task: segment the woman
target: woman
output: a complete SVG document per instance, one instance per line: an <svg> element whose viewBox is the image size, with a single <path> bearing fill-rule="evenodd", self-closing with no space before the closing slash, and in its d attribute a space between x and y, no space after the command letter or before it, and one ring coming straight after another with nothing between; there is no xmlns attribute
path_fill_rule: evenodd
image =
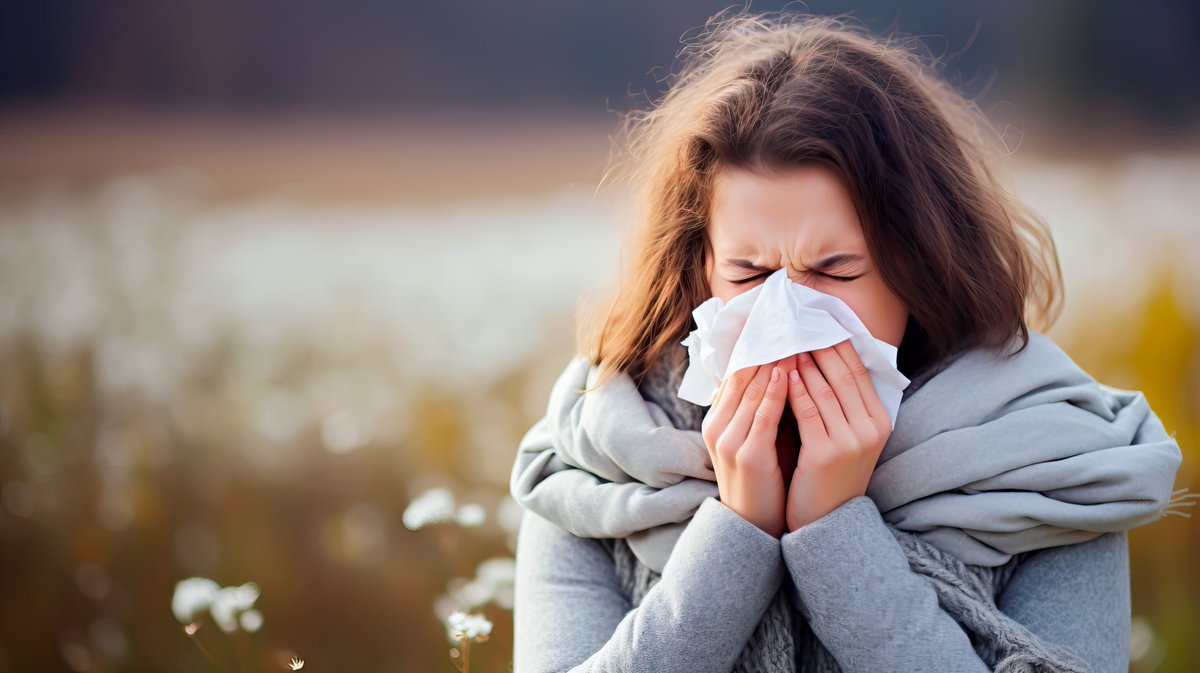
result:
<svg viewBox="0 0 1200 673"><path fill-rule="evenodd" d="M684 66L654 109L631 117L628 178L640 197L640 222L620 289L552 390L546 416L524 436L512 474L512 495L527 509L517 541L514 667L516 671L850 671L1127 670L1130 618L1126 530L1162 517L1182 455L1139 393L1098 385L1038 330L1056 318L1061 274L1045 223L998 185L994 172L998 153L983 116L908 49L835 18L744 13L713 17L707 32L683 50ZM712 296L728 301L782 268L793 281L843 300L876 338L899 348L897 366L909 379L894 429L850 341L734 372L708 408L678 398L692 309Z"/></svg>

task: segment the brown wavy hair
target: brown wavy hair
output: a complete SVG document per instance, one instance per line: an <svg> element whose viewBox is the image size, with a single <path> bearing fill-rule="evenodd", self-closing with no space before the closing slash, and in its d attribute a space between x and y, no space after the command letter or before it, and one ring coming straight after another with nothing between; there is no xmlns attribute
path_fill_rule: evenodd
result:
<svg viewBox="0 0 1200 673"><path fill-rule="evenodd" d="M1059 317L1062 277L1056 250L1045 221L1001 185L995 175L1009 155L1000 135L977 105L941 77L941 65L916 38L875 35L849 17L772 12L718 12L678 53L679 70L666 76L669 87L656 104L627 114L617 135L618 159L605 174L629 183L634 223L622 255L629 255L613 298L591 311L580 307L577 349L600 367L596 387L621 370L639 382L653 362L673 348L695 327L690 311L712 296L706 273L712 254L706 227L713 176L726 167L764 172L816 161L840 175L852 195L869 250L885 282L910 311L897 362L902 371L940 364L948 356L970 346L1002 347L1018 335L1024 350L1030 329L1045 330Z"/></svg>

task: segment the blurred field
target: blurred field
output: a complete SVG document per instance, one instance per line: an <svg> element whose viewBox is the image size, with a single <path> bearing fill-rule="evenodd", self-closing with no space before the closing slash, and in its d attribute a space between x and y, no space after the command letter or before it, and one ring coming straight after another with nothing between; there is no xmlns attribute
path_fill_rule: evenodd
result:
<svg viewBox="0 0 1200 673"><path fill-rule="evenodd" d="M510 598L485 560L510 558L518 514L507 495L508 470L519 437L542 412L551 382L572 352L576 301L600 293L617 271L624 213L620 194L592 194L607 152L607 120L444 120L438 125L280 121L226 125L184 120L143 123L85 114L76 125L11 114L0 132L0 503L0 671L213 671L170 612L174 583L196 574L227 584L258 582L263 628L226 634L207 623L198 634L224 670L279 670L288 656L302 655L306 670L452 671L443 619L452 605L481 611L496 623L490 642L472 647L472 671L507 671L511 653ZM1067 310L1051 334L1101 382L1143 390L1186 454L1176 486L1197 489L1196 460L1200 437L1200 153L1030 157L1013 158L1018 189L1052 224L1066 275ZM1200 551L1200 530L1194 520L1172 517L1133 532L1134 671L1200 670L1200 585L1192 561ZM485 519L408 529L402 517L413 499L435 487L447 487L457 502L483 505Z"/></svg>
<svg viewBox="0 0 1200 673"><path fill-rule="evenodd" d="M0 188L29 184L47 177L88 182L176 165L203 174L208 192L217 198L244 198L272 194L304 200L364 203L432 203L490 196L527 196L544 191L547 186L580 182L592 187L599 178L607 152L607 136L616 119L598 112L558 112L546 117L531 116L527 111L489 109L486 116L470 116L458 111L433 114L360 113L354 116L274 113L252 117L242 114L235 117L186 109L154 114L119 106L77 108L28 104L0 109Z"/></svg>

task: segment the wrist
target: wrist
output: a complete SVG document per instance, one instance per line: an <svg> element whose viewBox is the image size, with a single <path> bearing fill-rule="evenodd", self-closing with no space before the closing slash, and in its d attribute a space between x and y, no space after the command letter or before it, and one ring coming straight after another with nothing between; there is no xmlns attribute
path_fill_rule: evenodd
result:
<svg viewBox="0 0 1200 673"><path fill-rule="evenodd" d="M793 532L822 518L856 497L865 494L853 494L848 497L831 499L823 505L815 503L807 503L806 506L789 507L785 519L787 532Z"/></svg>

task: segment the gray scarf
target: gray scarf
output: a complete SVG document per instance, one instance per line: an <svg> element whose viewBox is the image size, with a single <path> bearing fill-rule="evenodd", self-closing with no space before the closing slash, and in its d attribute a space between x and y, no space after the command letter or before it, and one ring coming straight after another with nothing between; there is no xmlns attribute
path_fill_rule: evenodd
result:
<svg viewBox="0 0 1200 673"><path fill-rule="evenodd" d="M1152 522L1193 496L1172 497L1171 488L1182 454L1140 393L1098 385L1048 338L1031 331L1029 346L1009 359L985 349L962 352L938 371L917 376L906 390L894 428L867 489L914 569L935 587L941 606L969 632L981 658L997 671L1084 671L1084 663L1063 649L1042 641L997 609L994 599L1024 551L1089 540L1105 532L1126 529ZM679 535L704 498L719 495L699 427L706 410L676 396L687 357L681 348L654 364L639 386L623 373L592 393L580 395L579 388L593 386L597 369L583 357L575 357L553 386L547 412L521 440L509 483L516 501L579 536L611 539L616 571L634 605L655 585ZM785 582L739 658L735 671L839 671L836 662L795 611Z"/></svg>

